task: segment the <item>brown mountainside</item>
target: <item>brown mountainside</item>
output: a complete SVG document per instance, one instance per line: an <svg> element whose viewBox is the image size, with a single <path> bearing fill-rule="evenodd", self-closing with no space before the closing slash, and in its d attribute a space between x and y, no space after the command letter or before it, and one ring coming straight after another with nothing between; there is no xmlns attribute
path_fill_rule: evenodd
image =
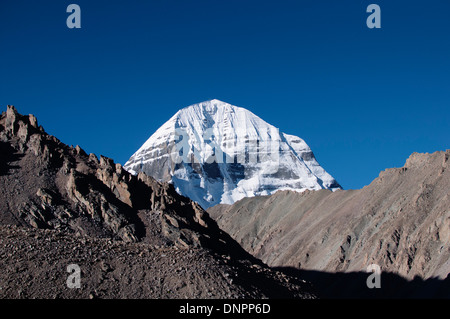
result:
<svg viewBox="0 0 450 319"><path fill-rule="evenodd" d="M446 278L450 272L450 177L449 162L450 150L428 154L411 154L403 168L394 168L385 170L369 185L362 189L331 192L327 190L297 192L278 192L271 196L244 199L231 206L219 205L207 210L218 223L220 227L226 231L248 251L271 266L280 266L334 273L339 272L364 272L369 264L378 264L383 271L395 273L409 279L419 276L424 279L435 277Z"/></svg>

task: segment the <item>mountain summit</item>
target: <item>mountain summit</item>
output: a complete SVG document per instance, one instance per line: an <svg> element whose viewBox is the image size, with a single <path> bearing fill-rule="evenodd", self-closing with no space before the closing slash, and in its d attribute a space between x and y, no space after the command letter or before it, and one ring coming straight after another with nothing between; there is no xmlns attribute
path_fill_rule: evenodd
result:
<svg viewBox="0 0 450 319"><path fill-rule="evenodd" d="M143 172L161 181L171 181L178 192L198 202L202 207L207 208L220 203L231 204L245 197L271 194L279 190L293 190L297 191L325 189L337 190L341 188L334 178L318 164L311 149L301 138L283 133L246 109L214 99L186 107L180 110L154 133L131 157L123 167L133 174Z"/></svg>

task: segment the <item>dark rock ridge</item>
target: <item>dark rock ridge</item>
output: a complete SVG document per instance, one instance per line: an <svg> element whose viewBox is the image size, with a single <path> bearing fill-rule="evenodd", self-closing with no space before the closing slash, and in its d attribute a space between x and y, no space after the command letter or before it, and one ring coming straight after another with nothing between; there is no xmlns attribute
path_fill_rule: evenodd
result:
<svg viewBox="0 0 450 319"><path fill-rule="evenodd" d="M0 183L4 199L0 204L0 208L4 213L1 217L1 222L16 225L63 230L70 232L119 239L130 242L153 239L146 229L147 224L155 217L146 216L151 212L156 216L167 241L179 246L198 245L203 241L208 241L204 234L211 231L221 233L215 224L197 204L177 194L169 183L160 183L144 174L134 176L125 171L120 164L115 164L112 159L102 156L98 159L94 154L87 155L79 146L70 147L62 143L56 138L45 133L42 127L38 127L35 116L21 116L13 106L8 106L7 112L2 114L0 122L0 146L2 151Z"/></svg>
<svg viewBox="0 0 450 319"><path fill-rule="evenodd" d="M0 278L0 297L49 298L127 297L140 298L208 298L314 297L306 283L273 270L246 252L218 226L198 204L178 194L170 184L158 182L142 173L134 177L108 157L85 153L79 146L73 147L64 144L44 131L33 115L20 115L12 105L0 117L0 250L2 274ZM82 290L69 290L65 285L65 267L72 262L79 263L84 275Z"/></svg>

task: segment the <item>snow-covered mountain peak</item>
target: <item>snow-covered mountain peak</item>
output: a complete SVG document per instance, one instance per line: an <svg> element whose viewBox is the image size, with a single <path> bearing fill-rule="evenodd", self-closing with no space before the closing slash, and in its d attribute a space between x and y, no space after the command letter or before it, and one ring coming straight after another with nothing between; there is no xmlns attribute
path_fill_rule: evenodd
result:
<svg viewBox="0 0 450 319"><path fill-rule="evenodd" d="M142 171L160 180L171 181L180 193L198 202L205 208L221 203L231 204L244 197L270 194L278 190L287 189L302 191L308 189L339 189L339 185L317 162L311 150L304 140L296 136L280 133L278 129L244 108L235 106L217 99L213 99L182 108L155 132L129 160L124 166L131 173Z"/></svg>

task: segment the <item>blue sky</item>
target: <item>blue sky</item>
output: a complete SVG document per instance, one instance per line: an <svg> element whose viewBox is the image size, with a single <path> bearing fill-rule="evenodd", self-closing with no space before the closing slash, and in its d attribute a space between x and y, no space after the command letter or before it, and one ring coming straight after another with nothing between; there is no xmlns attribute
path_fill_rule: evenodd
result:
<svg viewBox="0 0 450 319"><path fill-rule="evenodd" d="M79 145L87 151L108 156L123 164L151 134L180 108L206 100L216 98L248 109L286 133L302 137L312 148L320 164L346 188L360 188L370 183L383 169L402 166L411 152L432 152L449 148L450 56L450 0L410 1L298 0L286 1L208 0L54 1L1 0L0 6L0 105L4 111L7 104L14 104L22 114L34 113L47 131L67 144ZM81 9L81 29L70 29L66 27L67 5L77 3ZM381 29L368 29L366 8L372 2L381 7Z"/></svg>

